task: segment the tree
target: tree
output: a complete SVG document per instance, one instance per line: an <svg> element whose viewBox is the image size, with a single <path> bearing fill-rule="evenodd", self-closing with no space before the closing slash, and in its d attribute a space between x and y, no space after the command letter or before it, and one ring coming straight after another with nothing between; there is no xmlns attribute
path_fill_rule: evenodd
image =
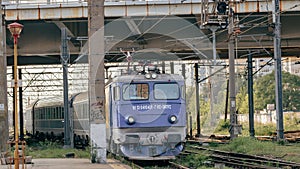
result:
<svg viewBox="0 0 300 169"><path fill-rule="evenodd" d="M247 85L245 82L240 88L239 90L239 94L238 92L236 96L237 109L240 114L243 114L248 113L248 100Z"/></svg>
<svg viewBox="0 0 300 169"><path fill-rule="evenodd" d="M187 112L191 112L192 116L195 117L196 117L196 109L195 111L196 103L196 97L195 88L193 87L188 87L186 91L187 91L186 94L187 111ZM208 111L209 113L209 102L205 101L204 98L199 96L200 98L200 114L203 115L207 114Z"/></svg>
<svg viewBox="0 0 300 169"><path fill-rule="evenodd" d="M255 109L257 110L261 110L265 108L266 108L267 104L275 104L275 85L274 70L272 73L261 77L257 79L254 83L254 101ZM283 97L282 95L283 110L290 110L294 111L296 110L300 110L300 77L296 75L291 74L287 72L282 72L282 83Z"/></svg>

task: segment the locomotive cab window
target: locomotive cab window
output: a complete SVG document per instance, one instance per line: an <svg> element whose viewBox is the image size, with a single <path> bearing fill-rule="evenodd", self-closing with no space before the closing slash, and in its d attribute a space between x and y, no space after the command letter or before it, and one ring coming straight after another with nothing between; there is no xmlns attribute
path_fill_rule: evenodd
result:
<svg viewBox="0 0 300 169"><path fill-rule="evenodd" d="M179 87L177 83L159 83L154 85L154 98L159 100L174 99L179 99L180 91Z"/></svg>
<svg viewBox="0 0 300 169"><path fill-rule="evenodd" d="M124 100L145 100L149 98L149 88L148 84L140 84L134 83L136 84L127 84L123 85L122 89L123 97Z"/></svg>

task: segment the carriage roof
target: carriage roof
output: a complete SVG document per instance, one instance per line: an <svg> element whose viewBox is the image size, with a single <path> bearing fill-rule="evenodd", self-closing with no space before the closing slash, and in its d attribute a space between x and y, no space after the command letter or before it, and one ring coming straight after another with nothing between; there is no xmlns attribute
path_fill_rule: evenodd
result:
<svg viewBox="0 0 300 169"><path fill-rule="evenodd" d="M79 102L86 101L88 100L88 93L86 90L85 92L81 92L73 95L71 98L71 103L70 103L72 107L73 105L74 104L75 104Z"/></svg>
<svg viewBox="0 0 300 169"><path fill-rule="evenodd" d="M36 108L43 107L62 107L64 106L63 99L62 97L49 97L51 98L47 98L39 99L34 107Z"/></svg>

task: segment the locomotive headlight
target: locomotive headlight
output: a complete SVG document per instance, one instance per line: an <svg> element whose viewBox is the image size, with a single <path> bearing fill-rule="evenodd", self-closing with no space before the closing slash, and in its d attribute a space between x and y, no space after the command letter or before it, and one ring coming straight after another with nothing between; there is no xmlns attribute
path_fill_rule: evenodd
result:
<svg viewBox="0 0 300 169"><path fill-rule="evenodd" d="M175 115L171 115L169 118L169 122L173 124L177 122L177 117Z"/></svg>
<svg viewBox="0 0 300 169"><path fill-rule="evenodd" d="M135 123L135 119L131 116L130 116L128 117L127 118L127 124L131 125Z"/></svg>
<svg viewBox="0 0 300 169"><path fill-rule="evenodd" d="M157 74L156 73L152 73L154 74L151 74L151 76L153 79L157 78Z"/></svg>
<svg viewBox="0 0 300 169"><path fill-rule="evenodd" d="M148 79L152 78L151 77L151 74L147 73L146 75L145 73L145 78Z"/></svg>

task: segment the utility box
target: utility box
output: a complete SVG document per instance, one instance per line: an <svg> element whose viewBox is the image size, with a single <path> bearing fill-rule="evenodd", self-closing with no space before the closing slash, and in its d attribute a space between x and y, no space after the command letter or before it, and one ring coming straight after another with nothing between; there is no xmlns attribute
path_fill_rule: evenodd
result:
<svg viewBox="0 0 300 169"><path fill-rule="evenodd" d="M237 135L242 134L242 125L238 125L240 124L236 125L235 125L233 129L234 129L234 134Z"/></svg>
<svg viewBox="0 0 300 169"><path fill-rule="evenodd" d="M238 124L234 125L232 125L229 130L230 134L233 129L233 134L236 135L242 134L242 125Z"/></svg>

